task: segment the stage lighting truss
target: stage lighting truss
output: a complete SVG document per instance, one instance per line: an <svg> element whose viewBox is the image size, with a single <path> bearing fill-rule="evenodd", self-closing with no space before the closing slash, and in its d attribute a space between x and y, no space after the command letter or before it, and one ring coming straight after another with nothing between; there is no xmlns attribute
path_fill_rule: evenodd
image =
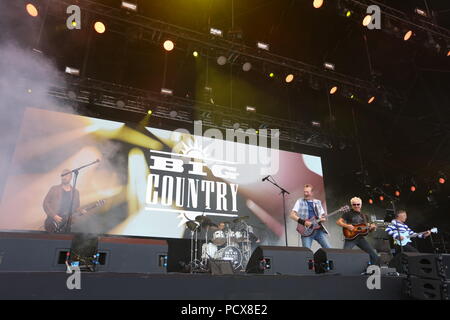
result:
<svg viewBox="0 0 450 320"><path fill-rule="evenodd" d="M362 25L363 20L367 15L367 7L371 5L377 5L381 10L381 31L390 34L399 39L403 39L407 31L411 30L414 35L413 41L418 44L434 50L441 55L445 55L449 52L446 50L447 44L450 44L450 30L435 24L432 18L427 11L421 8L412 8L409 14L390 7L385 4L378 1L370 0L340 0L337 4L338 13L341 14L342 8L344 7L352 11L351 17L360 25Z"/></svg>
<svg viewBox="0 0 450 320"><path fill-rule="evenodd" d="M283 119L246 111L245 107L235 109L231 113L228 107L222 106L181 97L163 95L159 92L148 91L88 78L66 76L66 87L56 85L51 88L49 95L60 100L74 104L104 108L112 108L146 115L150 108L152 112L152 117L174 120L186 124L192 124L194 120L202 120L205 127L213 127L221 130L230 129L236 130L236 123L240 123L238 129L246 130L252 128L258 131L258 128L279 129L279 139L283 141L306 145L324 149L331 149L330 138L320 128L309 123Z"/></svg>
<svg viewBox="0 0 450 320"><path fill-rule="evenodd" d="M331 70L324 69L323 65L315 66L290 58L278 55L268 50L264 50L254 45L247 45L241 42L231 41L225 37L215 36L211 37L209 30L203 33L145 17L136 13L131 17L123 15L123 9L105 5L88 0L79 0L79 5L82 11L108 20L108 29L117 34L122 34L127 37L136 37L135 33L139 31L139 41L150 42L161 46L164 39L176 39L177 49L190 52L193 47L205 53L211 60L217 62L218 57L226 57L226 64L236 65L241 69L244 64L251 65L251 71L260 71L269 70L276 75L294 74L299 75L298 79L314 77L319 83L318 87L323 88L325 83L333 83L354 88L354 91L360 91L377 96L383 95L390 101L401 102L406 101L404 94L384 87L382 91L377 84L372 81L357 78ZM50 0L50 14L57 16L65 6L69 4L69 0ZM285 82L285 76L276 77L276 81ZM297 86L302 81L295 81Z"/></svg>

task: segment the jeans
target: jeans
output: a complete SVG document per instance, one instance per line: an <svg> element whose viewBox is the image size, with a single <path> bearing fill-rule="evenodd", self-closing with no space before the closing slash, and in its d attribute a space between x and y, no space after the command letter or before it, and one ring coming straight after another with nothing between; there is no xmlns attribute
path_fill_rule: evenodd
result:
<svg viewBox="0 0 450 320"><path fill-rule="evenodd" d="M407 244L402 248L403 250L403 252L419 252L416 248L409 244ZM401 249L399 245L396 245L394 246L395 250L395 255L401 253Z"/></svg>
<svg viewBox="0 0 450 320"><path fill-rule="evenodd" d="M353 240L345 240L344 243L344 249L352 249L355 245L361 249L362 250L369 254L370 258L370 263L373 265L379 265L380 263L380 259L377 253L367 241L364 237L360 236Z"/></svg>
<svg viewBox="0 0 450 320"><path fill-rule="evenodd" d="M322 248L331 248L328 238L327 234L322 230L324 229L317 229L312 235L308 237L303 237L302 235L301 239L303 247L310 248L311 248L313 240L315 240L320 244Z"/></svg>

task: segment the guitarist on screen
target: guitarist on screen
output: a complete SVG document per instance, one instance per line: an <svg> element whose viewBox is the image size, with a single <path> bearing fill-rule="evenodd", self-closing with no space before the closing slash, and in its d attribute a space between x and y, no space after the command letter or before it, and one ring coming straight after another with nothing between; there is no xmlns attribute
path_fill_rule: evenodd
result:
<svg viewBox="0 0 450 320"><path fill-rule="evenodd" d="M368 233L376 230L376 225L368 222L369 221L367 215L361 213L362 201L359 197L355 197L350 200L352 210L345 212L340 219L335 222L344 229L344 235L345 233L346 229L351 232L355 231L357 229L357 225L366 225L368 229L362 230L364 231L357 235L352 239L346 238L344 241L344 249L352 249L355 245L361 249L369 254L370 258L370 263L373 264L379 265L379 258L376 252L364 237Z"/></svg>
<svg viewBox="0 0 450 320"><path fill-rule="evenodd" d="M391 222L388 226L385 231L396 240L400 239L401 242L407 242L403 246L403 252L419 252L416 248L411 245L407 239L413 236L417 236L419 238L426 238L431 235L431 231L429 230L422 233L416 233L411 230L405 223L407 219L407 214L405 210L398 210L395 215L395 219L391 221ZM395 248L395 254L401 252L400 245L402 244L396 241ZM400 232L400 237L398 236Z"/></svg>
<svg viewBox="0 0 450 320"><path fill-rule="evenodd" d="M321 201L313 198L313 186L307 183L304 187L304 197L297 200L290 214L290 218L307 228L312 226L311 219L317 218L320 223L326 221L326 215L322 206ZM320 224L320 228L316 230L309 236L305 236L301 235L302 247L311 248L313 240L317 241L321 246L323 248L331 248L328 237L328 232L322 224Z"/></svg>
<svg viewBox="0 0 450 320"><path fill-rule="evenodd" d="M72 173L61 176L61 185L52 186L48 192L43 202L43 206L44 210L47 215L46 225L46 230L50 232L55 232L47 227L47 226L52 224L47 222L56 222L56 224L60 224L67 218L69 214L72 196L73 194L73 210L82 214L87 214L86 210L80 208L80 198L79 191L72 188L71 182L72 180ZM70 172L70 170L66 169L61 173L64 174Z"/></svg>

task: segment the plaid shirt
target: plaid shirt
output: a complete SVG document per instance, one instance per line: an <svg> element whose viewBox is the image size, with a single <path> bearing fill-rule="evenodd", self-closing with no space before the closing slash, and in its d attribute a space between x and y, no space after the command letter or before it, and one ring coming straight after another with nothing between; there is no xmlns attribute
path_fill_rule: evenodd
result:
<svg viewBox="0 0 450 320"><path fill-rule="evenodd" d="M300 219L304 220L308 219L309 213L307 200L303 198L299 198L296 202L292 210L296 212L297 212L298 215ZM313 198L313 203L314 211L316 216L319 217L325 213L320 200L314 199Z"/></svg>

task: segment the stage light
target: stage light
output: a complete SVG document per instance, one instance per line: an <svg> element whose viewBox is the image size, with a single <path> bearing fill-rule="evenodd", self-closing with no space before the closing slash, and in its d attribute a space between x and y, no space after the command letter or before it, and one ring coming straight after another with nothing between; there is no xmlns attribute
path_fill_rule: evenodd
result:
<svg viewBox="0 0 450 320"><path fill-rule="evenodd" d="M233 128L234 130L238 130L240 127L240 123L237 122L233 124Z"/></svg>
<svg viewBox="0 0 450 320"><path fill-rule="evenodd" d="M399 190L395 190L395 193L394 193L396 197L400 197L400 193L401 194Z"/></svg>
<svg viewBox="0 0 450 320"><path fill-rule="evenodd" d="M405 40L403 41L408 41L413 35L413 31L410 30L406 32L403 38Z"/></svg>
<svg viewBox="0 0 450 320"><path fill-rule="evenodd" d="M227 58L224 56L219 56L217 59L217 63L220 65L225 65L227 62Z"/></svg>
<svg viewBox="0 0 450 320"><path fill-rule="evenodd" d="M137 4L127 1L122 1L121 3L121 7L128 10L135 11L136 13L137 9Z"/></svg>
<svg viewBox="0 0 450 320"><path fill-rule="evenodd" d="M446 182L445 178L441 177L438 179L438 181L440 184L444 184Z"/></svg>
<svg viewBox="0 0 450 320"><path fill-rule="evenodd" d="M256 108L252 106L246 106L246 111L249 112L256 112Z"/></svg>
<svg viewBox="0 0 450 320"><path fill-rule="evenodd" d="M311 125L314 127L320 128L321 127L321 123L318 121L311 121Z"/></svg>
<svg viewBox="0 0 450 320"><path fill-rule="evenodd" d="M380 195L379 198L380 201L384 201L384 196Z"/></svg>
<svg viewBox="0 0 450 320"><path fill-rule="evenodd" d="M149 115L153 114L152 113L152 110L148 110L147 113Z"/></svg>
<svg viewBox="0 0 450 320"><path fill-rule="evenodd" d="M368 203L372 205L374 202L372 198L369 198L368 202L370 202Z"/></svg>
<svg viewBox="0 0 450 320"><path fill-rule="evenodd" d="M261 42L257 42L257 48L264 50L269 51L269 44L268 44Z"/></svg>
<svg viewBox="0 0 450 320"><path fill-rule="evenodd" d="M335 69L335 65L329 62L325 62L324 64L324 68L330 70L334 71Z"/></svg>
<svg viewBox="0 0 450 320"><path fill-rule="evenodd" d="M102 22L98 21L96 23L95 21L94 27L95 31L100 34L102 34L106 31L106 27Z"/></svg>
<svg viewBox="0 0 450 320"><path fill-rule="evenodd" d="M166 40L165 42L164 40L163 46L166 51L172 51L174 48L174 43L170 40Z"/></svg>
<svg viewBox="0 0 450 320"><path fill-rule="evenodd" d="M292 74L288 74L285 79L286 83L290 83L291 82L294 80L294 75Z"/></svg>
<svg viewBox="0 0 450 320"><path fill-rule="evenodd" d="M73 75L79 76L80 72L80 70L75 68L69 67L66 66L65 70L65 74L66 73Z"/></svg>
<svg viewBox="0 0 450 320"><path fill-rule="evenodd" d="M447 57L450 57L450 50L448 50L447 55Z"/></svg>
<svg viewBox="0 0 450 320"><path fill-rule="evenodd" d="M314 0L313 3L313 7L317 9L322 7L322 6L324 2L323 0Z"/></svg>
<svg viewBox="0 0 450 320"><path fill-rule="evenodd" d="M194 57L198 57L199 55L200 54L196 51L194 51L193 54Z"/></svg>
<svg viewBox="0 0 450 320"><path fill-rule="evenodd" d="M242 70L246 72L250 71L252 67L251 63L249 62L245 62L242 67Z"/></svg>
<svg viewBox="0 0 450 320"><path fill-rule="evenodd" d="M419 8L415 8L414 12L415 10L415 14L416 13L424 17L428 17L428 14L423 10Z"/></svg>
<svg viewBox="0 0 450 320"><path fill-rule="evenodd" d="M162 95L171 96L173 95L173 90L165 88L163 88L162 87L161 92Z"/></svg>
<svg viewBox="0 0 450 320"><path fill-rule="evenodd" d="M366 15L363 20L362 25L363 23L363 26L367 27L369 25L372 20L372 16L370 15Z"/></svg>
<svg viewBox="0 0 450 320"><path fill-rule="evenodd" d="M370 104L374 102L375 100L375 96L371 96L368 101L368 104Z"/></svg>
<svg viewBox="0 0 450 320"><path fill-rule="evenodd" d="M26 10L29 15L33 17L37 17L38 15L38 11L36 7L32 4L28 3L26 6Z"/></svg>
<svg viewBox="0 0 450 320"><path fill-rule="evenodd" d="M275 74L272 72L270 72L269 75L270 78L274 78Z"/></svg>
<svg viewBox="0 0 450 320"><path fill-rule="evenodd" d="M332 95L336 93L338 89L338 87L337 86L333 86L330 90L329 94L330 93Z"/></svg>
<svg viewBox="0 0 450 320"><path fill-rule="evenodd" d="M353 12L351 10L345 9L345 17L349 18L350 17L352 16Z"/></svg>
<svg viewBox="0 0 450 320"><path fill-rule="evenodd" d="M222 37L223 35L223 34L222 30L214 28L210 28L210 34L213 35Z"/></svg>
<svg viewBox="0 0 450 320"><path fill-rule="evenodd" d="M416 186L414 185L413 185L410 187L410 191L413 192L417 191L416 190Z"/></svg>

